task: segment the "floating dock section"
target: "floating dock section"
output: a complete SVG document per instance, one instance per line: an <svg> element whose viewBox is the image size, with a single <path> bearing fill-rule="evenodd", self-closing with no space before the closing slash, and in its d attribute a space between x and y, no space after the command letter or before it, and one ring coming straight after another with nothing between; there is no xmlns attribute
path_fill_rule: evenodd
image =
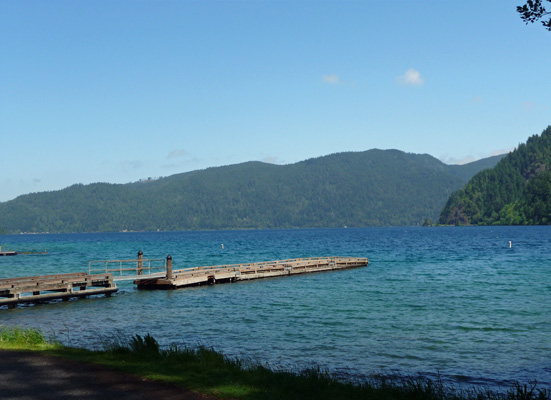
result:
<svg viewBox="0 0 551 400"><path fill-rule="evenodd" d="M80 298L96 295L110 295L118 291L115 281L133 281L139 289L175 289L193 286L242 281L265 278L290 276L300 274L348 269L368 266L368 258L338 257L302 258L274 261L239 264L197 267L173 270L171 255L163 259L144 259L141 250L135 260L122 260L90 261L88 272L0 279L0 306L11 308L24 303L37 303L50 300L61 300L66 301L72 298Z"/></svg>
<svg viewBox="0 0 551 400"><path fill-rule="evenodd" d="M167 262L166 276L161 278L135 280L139 289L174 289L200 285L232 282L264 278L290 276L299 274L355 268L368 266L368 258L334 257L290 259L286 260L241 264L200 267L172 270L172 258L168 255Z"/></svg>
<svg viewBox="0 0 551 400"><path fill-rule="evenodd" d="M0 256L14 256L18 254L16 251L6 251L2 249L2 246L0 246Z"/></svg>
<svg viewBox="0 0 551 400"><path fill-rule="evenodd" d="M93 295L104 295L109 296L118 290L114 283L112 274L96 275L90 275L86 273L70 273L64 274L0 279L0 306L6 305L10 308L14 308L17 304L28 303L35 303L43 301L61 299L65 301L77 297L81 298Z"/></svg>

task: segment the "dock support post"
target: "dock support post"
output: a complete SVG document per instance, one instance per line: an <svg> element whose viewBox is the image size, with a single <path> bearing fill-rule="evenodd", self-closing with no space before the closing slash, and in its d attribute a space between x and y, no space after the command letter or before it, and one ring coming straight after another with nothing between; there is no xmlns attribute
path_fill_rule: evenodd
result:
<svg viewBox="0 0 551 400"><path fill-rule="evenodd" d="M137 272L138 275L142 275L143 273L143 251L141 250L139 250L138 255Z"/></svg>
<svg viewBox="0 0 551 400"><path fill-rule="evenodd" d="M172 256L169 254L167 257L167 272L166 279L172 279Z"/></svg>

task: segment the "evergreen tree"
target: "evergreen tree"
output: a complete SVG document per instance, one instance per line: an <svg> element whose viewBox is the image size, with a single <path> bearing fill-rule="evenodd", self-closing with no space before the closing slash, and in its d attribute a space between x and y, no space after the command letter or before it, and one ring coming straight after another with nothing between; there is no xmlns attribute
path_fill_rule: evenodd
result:
<svg viewBox="0 0 551 400"><path fill-rule="evenodd" d="M524 224L551 224L551 125L540 134L529 138L526 143L519 145L517 149L505 157L492 169L483 171L475 175L464 188L453 194L448 200L441 213L439 220L441 224L460 225L476 225L499 224L515 225Z"/></svg>

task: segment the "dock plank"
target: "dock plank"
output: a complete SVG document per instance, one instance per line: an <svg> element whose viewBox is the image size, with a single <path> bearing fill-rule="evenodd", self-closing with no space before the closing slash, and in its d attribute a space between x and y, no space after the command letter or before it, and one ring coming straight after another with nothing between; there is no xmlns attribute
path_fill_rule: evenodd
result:
<svg viewBox="0 0 551 400"><path fill-rule="evenodd" d="M367 258L338 257L293 259L252 263L224 265L187 268L173 271L172 279L163 278L154 280L135 281L139 289L173 289L204 284L210 284L276 277L353 268L367 266L369 261Z"/></svg>

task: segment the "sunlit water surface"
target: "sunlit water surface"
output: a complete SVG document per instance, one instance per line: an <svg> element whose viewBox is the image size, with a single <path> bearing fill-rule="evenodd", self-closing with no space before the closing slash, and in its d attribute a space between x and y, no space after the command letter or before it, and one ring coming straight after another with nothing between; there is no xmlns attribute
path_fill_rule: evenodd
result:
<svg viewBox="0 0 551 400"><path fill-rule="evenodd" d="M113 336L151 333L163 346L174 343L194 346L200 344L217 349L230 356L246 357L275 367L298 368L321 366L344 376L360 378L377 373L423 374L429 377L440 376L457 384L475 384L496 388L517 380L523 382L536 380L543 386L551 385L551 227L478 227L474 228L390 228L129 233L26 235L0 235L0 243L6 248L23 251L48 251L48 255L22 255L0 258L0 277L9 277L86 271L91 260L135 258L138 250L142 249L146 258L162 258L171 253L175 268L272 260L314 256L357 256L370 258L369 267L357 269L169 291L138 291L129 283L119 283L119 292L113 296L0 309L0 324L40 328L44 333L70 345L99 348Z"/></svg>

